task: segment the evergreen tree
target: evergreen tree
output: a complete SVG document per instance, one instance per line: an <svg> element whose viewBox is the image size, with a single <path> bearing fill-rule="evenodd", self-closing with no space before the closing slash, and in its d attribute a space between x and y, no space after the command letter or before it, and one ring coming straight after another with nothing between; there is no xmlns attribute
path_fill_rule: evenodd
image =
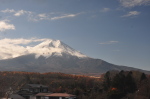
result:
<svg viewBox="0 0 150 99"><path fill-rule="evenodd" d="M119 74L115 74L117 75L113 78L112 85L114 87L121 91L124 91L125 83L125 78L124 71L120 71L122 72L119 72Z"/></svg>
<svg viewBox="0 0 150 99"><path fill-rule="evenodd" d="M111 80L110 73L109 71L107 72L106 73L104 76L103 86L105 91L106 91L110 88L111 84Z"/></svg>
<svg viewBox="0 0 150 99"><path fill-rule="evenodd" d="M142 73L140 80L140 82L148 78L146 76L145 73Z"/></svg>
<svg viewBox="0 0 150 99"><path fill-rule="evenodd" d="M132 72L129 72L126 77L125 82L125 92L128 93L133 93L136 89L136 84L134 78L132 76Z"/></svg>

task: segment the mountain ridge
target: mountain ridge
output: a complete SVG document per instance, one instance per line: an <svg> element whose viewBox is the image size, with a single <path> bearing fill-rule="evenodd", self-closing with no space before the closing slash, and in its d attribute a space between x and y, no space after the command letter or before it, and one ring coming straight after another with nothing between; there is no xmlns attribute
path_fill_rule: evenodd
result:
<svg viewBox="0 0 150 99"><path fill-rule="evenodd" d="M24 55L32 54L36 54L36 56L34 57L38 58L39 56L43 56L47 58L51 56L52 54L58 56L62 56L62 53L66 53L72 55L72 56L76 56L82 58L87 57L89 57L72 48L59 40L45 39L40 39L38 40L34 39L36 40L32 39L34 40L24 42L25 43L21 43L16 41L11 42L7 42L7 44L1 45L3 47L1 47L2 49L0 53L0 60L12 58L18 57ZM34 46L30 46L26 45L26 42L30 45L30 43L37 42L41 42L39 43L38 44ZM17 52L16 48L16 46L19 50ZM10 48L8 47L5 46L10 46ZM21 45L22 44L24 45Z"/></svg>
<svg viewBox="0 0 150 99"><path fill-rule="evenodd" d="M131 67L124 66L120 66L109 63L100 59L86 58L80 58L73 56L68 56L67 54L63 54L63 57L61 57L55 56L55 55L48 58L41 56L39 58L35 58L35 54L29 54L31 55L26 55L15 58L14 59L0 60L0 67L1 71L19 71L36 72L42 72L40 73L49 72L59 72L71 74L88 74L90 73L101 74L111 70L118 70L116 71L127 70L125 71L135 70L147 73L150 73L149 71L142 70Z"/></svg>
<svg viewBox="0 0 150 99"><path fill-rule="evenodd" d="M109 63L105 61L104 60L91 58L75 50L69 46L59 40L47 40L33 47L31 47L27 46L27 49L31 52L24 55L23 55L10 59L0 60L0 70L3 71L18 71L37 72L59 72L73 74L82 74L97 73L101 74L111 70L116 70L120 71L121 70L125 70L129 71L132 70L136 70L141 71L146 73L150 73L149 71L146 71L131 67L123 66L121 66Z"/></svg>

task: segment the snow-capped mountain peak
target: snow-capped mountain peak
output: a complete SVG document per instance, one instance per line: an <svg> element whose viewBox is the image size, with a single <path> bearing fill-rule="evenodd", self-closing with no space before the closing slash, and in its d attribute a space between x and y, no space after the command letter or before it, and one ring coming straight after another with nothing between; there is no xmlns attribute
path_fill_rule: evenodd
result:
<svg viewBox="0 0 150 99"><path fill-rule="evenodd" d="M41 43L34 47L48 48L51 47L59 48L57 47L60 45L61 41L59 40L47 40Z"/></svg>
<svg viewBox="0 0 150 99"><path fill-rule="evenodd" d="M35 54L37 59L39 56L43 56L47 58L53 55L58 56L62 56L64 53L70 55L75 56L80 58L84 58L87 57L87 56L81 53L80 52L73 49L59 40L45 39L47 38L41 39L34 38L28 39L9 39L8 38L0 40L1 45L0 46L0 60L13 58L18 57L23 55L34 54Z"/></svg>
<svg viewBox="0 0 150 99"><path fill-rule="evenodd" d="M32 53L36 54L36 58L40 57L38 56L43 56L47 58L51 56L52 55L58 56L62 56L64 54L62 53L68 54L74 56L76 56L80 58L84 58L87 57L87 56L81 53L80 52L73 49L59 40L49 40L51 39L47 40L33 47L27 47L28 51L31 53Z"/></svg>

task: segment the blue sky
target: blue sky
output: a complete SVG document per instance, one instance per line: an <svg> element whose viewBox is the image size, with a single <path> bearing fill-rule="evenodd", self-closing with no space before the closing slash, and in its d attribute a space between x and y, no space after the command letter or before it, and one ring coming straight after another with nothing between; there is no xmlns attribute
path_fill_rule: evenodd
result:
<svg viewBox="0 0 150 99"><path fill-rule="evenodd" d="M39 38L37 39L47 38L54 39L58 39L75 49L90 57L102 59L113 64L129 66L137 68L145 69L146 70L150 70L150 9L150 0L0 0L0 42L2 43L6 38L10 40L20 39L20 38L24 39ZM1 52L3 52L2 49L1 47Z"/></svg>

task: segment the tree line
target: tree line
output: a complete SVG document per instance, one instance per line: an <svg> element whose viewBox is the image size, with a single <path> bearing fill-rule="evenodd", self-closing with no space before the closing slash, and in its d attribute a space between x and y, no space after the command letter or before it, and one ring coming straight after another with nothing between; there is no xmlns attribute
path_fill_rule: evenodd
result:
<svg viewBox="0 0 150 99"><path fill-rule="evenodd" d="M75 75L60 73L56 73L52 72L46 73L26 72L16 72L8 71L6 72L0 72L0 97L5 97L6 93L11 89L14 92L21 89L21 87L25 85L26 84L42 84L48 86L50 92L60 92L64 93L64 92L76 95L78 99L149 99L150 97L150 76L140 72L136 71L109 71L101 76L101 78L95 78L87 76L81 75Z"/></svg>

